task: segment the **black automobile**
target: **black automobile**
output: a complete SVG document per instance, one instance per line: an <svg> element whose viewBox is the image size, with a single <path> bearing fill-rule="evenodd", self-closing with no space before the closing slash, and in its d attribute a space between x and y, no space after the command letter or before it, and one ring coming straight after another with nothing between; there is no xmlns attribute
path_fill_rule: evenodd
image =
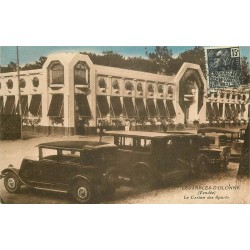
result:
<svg viewBox="0 0 250 250"><path fill-rule="evenodd" d="M172 182L176 180L180 181L182 179L193 174L198 175L201 171L200 167L197 163L197 159L201 153L199 152L200 142L200 137L196 134L172 133L170 134L164 133L133 131L107 131L105 135L112 135L114 138L114 144L118 147L117 156L117 167L119 175L119 179L123 180L127 180L127 182L139 188L147 189L156 185Z"/></svg>
<svg viewBox="0 0 250 250"><path fill-rule="evenodd" d="M117 147L113 144L101 142L85 141L59 141L55 142L38 144L39 156L37 160L26 158L23 159L20 169L15 168L11 165L2 171L1 178L4 178L4 185L7 191L11 193L18 193L23 185L31 188L45 190L67 193L71 194L75 200L80 203L91 203L98 198L100 194L111 193L115 191L117 183L115 172L117 151Z"/></svg>

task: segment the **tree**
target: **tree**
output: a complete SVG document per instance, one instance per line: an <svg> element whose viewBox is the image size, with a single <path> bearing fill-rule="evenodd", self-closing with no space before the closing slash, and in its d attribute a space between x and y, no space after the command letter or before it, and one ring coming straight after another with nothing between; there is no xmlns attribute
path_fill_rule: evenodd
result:
<svg viewBox="0 0 250 250"><path fill-rule="evenodd" d="M178 70L175 72L178 72L180 64L182 65L185 62L192 63L200 65L202 71L205 77L206 77L206 65L205 56L204 47L198 46L194 47L194 48L181 53L180 54L176 59L176 64L178 67L177 66L175 70Z"/></svg>
<svg viewBox="0 0 250 250"><path fill-rule="evenodd" d="M157 70L157 73L169 75L172 75L173 73L170 69L169 64L174 60L172 56L172 51L166 46L156 46L154 52L149 53L146 49L146 53L148 57L150 62L152 62L153 66L155 66Z"/></svg>
<svg viewBox="0 0 250 250"><path fill-rule="evenodd" d="M246 85L250 83L250 73L249 62L247 61L247 57L242 57L241 60L242 77L242 84Z"/></svg>

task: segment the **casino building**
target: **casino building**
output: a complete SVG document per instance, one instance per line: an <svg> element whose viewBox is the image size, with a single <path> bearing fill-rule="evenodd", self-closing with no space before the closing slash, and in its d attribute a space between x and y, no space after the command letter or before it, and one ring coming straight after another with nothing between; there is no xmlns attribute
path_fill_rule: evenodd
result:
<svg viewBox="0 0 250 250"><path fill-rule="evenodd" d="M169 76L98 65L93 64L88 56L78 53L50 54L42 69L22 71L20 73L20 96L24 130L38 132L49 135L57 134L66 135L94 134L98 126L108 124L112 126L123 125L127 123L148 124L166 124L190 126L196 123L202 124L213 123L232 123L236 121L239 126L248 119L249 94L246 90L230 89L210 90L199 65L184 63L175 76ZM7 114L14 114L19 112L18 107L19 98L18 79L16 72L0 73L0 113Z"/></svg>

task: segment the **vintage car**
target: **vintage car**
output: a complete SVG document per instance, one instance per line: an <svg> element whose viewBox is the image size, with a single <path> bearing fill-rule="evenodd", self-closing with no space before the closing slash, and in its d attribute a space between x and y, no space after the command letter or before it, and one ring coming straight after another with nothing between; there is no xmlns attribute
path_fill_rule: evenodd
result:
<svg viewBox="0 0 250 250"><path fill-rule="evenodd" d="M117 147L113 144L101 142L85 141L58 141L56 142L43 143L38 145L39 153L38 159L24 158L21 165L20 169L15 168L11 165L2 171L1 176L4 180L4 185L7 191L11 193L18 193L23 185L36 189L56 191L57 192L63 192L71 194L75 201L81 203L91 203L97 199L101 193L111 193L115 191L117 183L115 172L116 163Z"/></svg>
<svg viewBox="0 0 250 250"><path fill-rule="evenodd" d="M228 129L212 127L209 127L205 128L201 128L197 130L197 133L202 134L208 136L215 136L216 134L219 136L223 135L226 136L226 145L223 138L222 143L220 139L217 144L218 146L220 145L224 146L227 145L230 147L231 151L231 155L230 160L233 161L239 161L240 156L241 154L242 148L244 141L244 137L245 129Z"/></svg>
<svg viewBox="0 0 250 250"><path fill-rule="evenodd" d="M199 152L200 144L200 136L196 134L174 133L140 132L141 131L107 131L105 135L110 135L114 137L114 143L118 148L117 154L118 166L118 174L120 179L124 179L131 183L136 187L146 189L160 184L172 182L174 180L179 180L191 174L199 175L202 171L203 165L202 159L203 154Z"/></svg>
<svg viewBox="0 0 250 250"><path fill-rule="evenodd" d="M225 169L229 162L229 160L231 153L230 148L227 144L227 137L223 134L214 133L208 134L206 135L202 133L199 137L199 151L200 153L197 159L197 164L203 166L202 169L206 171L215 171L223 169ZM170 131L172 132L168 132L168 134L178 134L178 131ZM181 134L195 134L186 131L182 131Z"/></svg>

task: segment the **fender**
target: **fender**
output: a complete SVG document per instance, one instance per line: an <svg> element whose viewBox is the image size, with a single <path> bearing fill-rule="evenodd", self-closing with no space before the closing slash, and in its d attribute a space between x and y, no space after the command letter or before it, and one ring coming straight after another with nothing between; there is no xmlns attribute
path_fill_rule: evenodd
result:
<svg viewBox="0 0 250 250"><path fill-rule="evenodd" d="M151 166L149 163L145 162L138 162L132 165L132 169L136 168L138 166L142 166L142 165L147 167L145 168L147 168L151 171L153 171L155 169L152 167Z"/></svg>
<svg viewBox="0 0 250 250"><path fill-rule="evenodd" d="M9 173L14 173L16 176L20 181L23 185L30 186L28 185L20 178L19 173L20 170L15 168L14 169L12 165L9 165L9 167L3 170L1 174L1 178L3 178Z"/></svg>
<svg viewBox="0 0 250 250"><path fill-rule="evenodd" d="M90 179L85 176L81 175L77 175L75 176L71 179L69 187L70 186L71 186L73 182L77 180L82 180L80 179L87 181L90 186L92 182L91 183Z"/></svg>

